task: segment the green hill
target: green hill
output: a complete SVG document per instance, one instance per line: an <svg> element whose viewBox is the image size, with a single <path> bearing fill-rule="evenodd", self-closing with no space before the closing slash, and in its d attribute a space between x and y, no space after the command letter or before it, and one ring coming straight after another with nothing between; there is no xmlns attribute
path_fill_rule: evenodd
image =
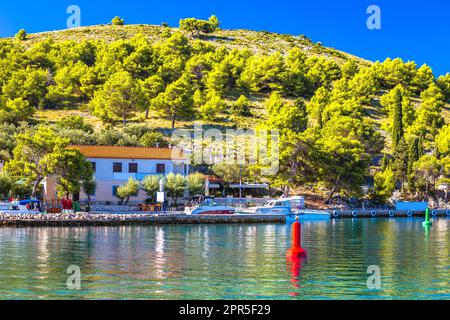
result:
<svg viewBox="0 0 450 320"><path fill-rule="evenodd" d="M240 30L218 30L212 35L203 35L189 41L201 41L219 47L225 47L230 50L235 49L248 49L255 53L268 54L280 51L284 56L293 48L299 48L309 57L321 57L332 60L341 65L353 58L359 65L365 67L370 66L373 62L364 59L333 48L324 46L319 42L315 43L304 35L298 35L280 34L264 31ZM152 43L163 42L167 37L167 32L177 32L179 28L170 28L157 25L141 25L125 25L121 26L107 25L88 26L71 29L43 32L28 35L27 39L21 43L28 49L38 43L51 38L55 42L75 41L79 42L84 40L103 41L110 43L119 40L129 40L137 34L143 34ZM57 110L40 110L37 115L37 119L48 120L56 120L65 115L64 111L60 116ZM368 116L377 121L383 116L379 111L377 103L366 106ZM260 107L261 98L254 96L255 114L265 113ZM450 108L448 104L443 112L447 122L450 118ZM155 127L168 126L163 119L155 123L149 123ZM96 117L88 117L87 121L98 124ZM73 109L70 114L79 115L87 114ZM138 116L134 121L142 120ZM241 125L247 124L241 121ZM8 39L0 39L4 41Z"/></svg>
<svg viewBox="0 0 450 320"><path fill-rule="evenodd" d="M363 59L335 49L323 46L320 42L315 43L303 35L299 35L279 34L265 31L237 30L220 30L215 31L213 35L201 35L200 40L210 43L216 46L224 46L229 49L241 49L245 48L254 52L270 54L279 51L286 53L291 49L295 47L302 49L309 56L321 56L333 59L339 63L343 63L350 59L355 59L362 64L368 65L370 62ZM129 39L139 33L143 34L152 42L157 42L162 41L166 38L164 34L168 27L153 25L125 25L121 26L107 25L99 25L95 26L89 26L70 29L30 34L28 38L24 43L26 46L30 46L46 38L50 38L58 42L70 40L78 41L87 40L101 40L110 43L114 41ZM172 33L180 30L177 28L169 28Z"/></svg>
<svg viewBox="0 0 450 320"><path fill-rule="evenodd" d="M429 154L436 156L432 185L447 178L447 135L449 119L450 75L436 78L428 66L417 66L413 61L405 62L400 59L388 59L383 62L372 62L311 41L308 37L247 30L224 30L212 28L210 22L191 19L179 28L151 25L104 25L32 34L21 32L20 37L0 40L0 123L6 123L0 141L4 158L10 158L17 143L14 133L32 132L42 124L56 129L54 134L69 139L70 143L136 145L170 143L168 137L173 128L192 128L195 122L202 121L206 127L227 128L248 128L261 127L280 130L282 137L279 175L267 179L276 186L285 187L311 186L314 190L327 193L330 199L336 192L346 196L361 195L363 184L372 188L367 197L376 202L385 202L399 184L404 197L435 196L437 192L429 187ZM251 179L266 179L250 175Z"/></svg>

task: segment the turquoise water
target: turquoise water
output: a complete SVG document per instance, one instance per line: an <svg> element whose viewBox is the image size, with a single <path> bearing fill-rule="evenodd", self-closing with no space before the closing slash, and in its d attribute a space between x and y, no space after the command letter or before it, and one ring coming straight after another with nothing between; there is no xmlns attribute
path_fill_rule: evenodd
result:
<svg viewBox="0 0 450 320"><path fill-rule="evenodd" d="M303 245L308 251L307 259L292 264L286 261L285 254L290 242L290 227L282 224L252 225L197 225L48 228L0 228L0 298L5 299L183 299L436 299L450 299L450 219L438 219L427 233L421 225L422 219L377 219L343 220L302 223ZM81 290L69 290L66 284L69 275L65 272L70 265L79 266L81 273ZM381 275L381 289L368 289L366 282L369 276L366 269L372 265L379 266Z"/></svg>

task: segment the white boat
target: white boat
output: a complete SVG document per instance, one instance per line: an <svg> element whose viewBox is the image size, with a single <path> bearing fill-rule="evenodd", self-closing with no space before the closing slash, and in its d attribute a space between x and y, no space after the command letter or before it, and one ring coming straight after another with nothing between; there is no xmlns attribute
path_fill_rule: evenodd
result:
<svg viewBox="0 0 450 320"><path fill-rule="evenodd" d="M206 198L200 202L194 202L190 204L185 206L184 213L189 215L202 214L209 214L213 215L222 214L235 214L235 208L228 206L224 205L220 205L214 202L213 198Z"/></svg>
<svg viewBox="0 0 450 320"><path fill-rule="evenodd" d="M274 199L267 201L264 205L246 209L245 212L249 213L262 214L288 214L299 211L305 208L304 201L304 197L300 196L293 196L293 197Z"/></svg>
<svg viewBox="0 0 450 320"><path fill-rule="evenodd" d="M33 211L28 210L26 206L16 202L0 202L0 214L24 214L33 213Z"/></svg>
<svg viewBox="0 0 450 320"><path fill-rule="evenodd" d="M299 220L329 220L331 216L329 212L317 210L310 210L305 208L304 201L304 197L298 196L293 197L276 199L267 201L263 206L256 207L245 210L246 213L263 214L279 214L287 216L287 222L290 223L294 221L298 217Z"/></svg>

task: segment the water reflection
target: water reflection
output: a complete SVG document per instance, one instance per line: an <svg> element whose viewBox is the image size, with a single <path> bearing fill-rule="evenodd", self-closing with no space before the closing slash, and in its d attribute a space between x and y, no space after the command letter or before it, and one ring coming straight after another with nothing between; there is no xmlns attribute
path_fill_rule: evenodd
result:
<svg viewBox="0 0 450 320"><path fill-rule="evenodd" d="M296 289L300 288L300 276L302 265L302 264L306 259L306 257L297 256L293 255L295 256L288 256L286 257L288 273L289 271L291 275L291 280L292 286ZM289 293L290 296L298 296L299 294L297 290L293 290L295 291Z"/></svg>
<svg viewBox="0 0 450 320"><path fill-rule="evenodd" d="M286 262L286 252L290 245L290 227L285 225L188 225L131 227L15 228L0 228L0 294L2 298L78 298L225 299L385 298L436 298L449 299L450 263L449 259L450 239L449 233L450 219L437 219L428 231L423 228L421 219L403 219L345 220L325 222L307 222L302 224L302 245L308 252L308 258ZM367 275L366 270L369 265L379 265L382 273L382 291L369 291L366 286ZM69 291L65 285L67 279L66 268L71 265L79 266L82 273L82 291Z"/></svg>

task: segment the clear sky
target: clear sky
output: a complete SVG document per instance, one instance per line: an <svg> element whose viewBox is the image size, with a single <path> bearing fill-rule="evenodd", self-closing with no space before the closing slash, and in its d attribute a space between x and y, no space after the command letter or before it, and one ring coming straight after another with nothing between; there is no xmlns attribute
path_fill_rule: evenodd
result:
<svg viewBox="0 0 450 320"><path fill-rule="evenodd" d="M125 0L118 1L103 0L27 0L14 1L0 0L0 36L12 36L22 27L29 33L61 29L65 29L68 16L66 10L69 5L78 5L81 10L81 26L107 23L116 15L122 16L127 24L159 24L164 21L176 27L180 18L190 17L207 18L212 14L216 14L222 22L221 28L234 29L239 28L270 31L298 35L303 34L315 41L321 41L324 45L336 48L370 60L383 60L388 57L400 57L406 60L415 60L419 65L426 63L432 67L436 75L444 74L450 71L450 1L446 0L277 0ZM378 5L381 10L381 30L369 30L365 24L369 15L365 12L370 5Z"/></svg>

